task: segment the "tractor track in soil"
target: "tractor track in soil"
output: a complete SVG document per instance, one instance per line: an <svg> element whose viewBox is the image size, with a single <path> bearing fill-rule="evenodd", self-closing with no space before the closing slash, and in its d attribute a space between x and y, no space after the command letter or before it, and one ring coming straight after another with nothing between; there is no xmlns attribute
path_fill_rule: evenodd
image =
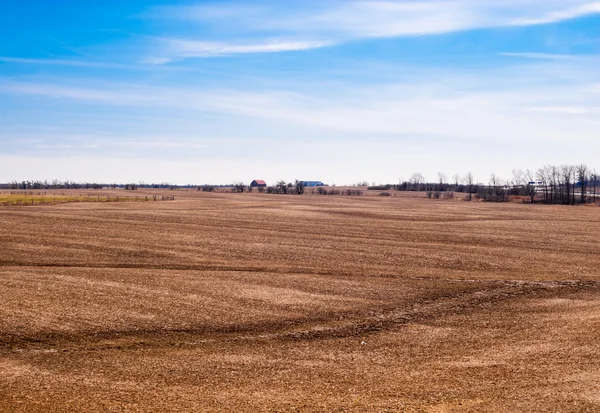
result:
<svg viewBox="0 0 600 413"><path fill-rule="evenodd" d="M301 323L284 326L280 324L267 324L251 325L244 328L234 328L212 329L204 327L185 329L170 329L92 332L88 333L80 332L74 334L60 333L41 336L20 337L15 335L0 338L0 352L19 353L59 353L168 348L191 348L217 343L254 342L279 340L286 341L302 341L321 340L368 336L379 332L403 327L410 324L427 322L442 317L467 313L494 304L514 299L532 297L539 298L554 297L575 292L588 291L600 291L600 281L545 281L459 280L453 279L447 281L467 283L487 283L488 287L480 290L444 295L428 300L420 300L405 306L368 312L361 317L353 316L332 322L326 320L316 323Z"/></svg>

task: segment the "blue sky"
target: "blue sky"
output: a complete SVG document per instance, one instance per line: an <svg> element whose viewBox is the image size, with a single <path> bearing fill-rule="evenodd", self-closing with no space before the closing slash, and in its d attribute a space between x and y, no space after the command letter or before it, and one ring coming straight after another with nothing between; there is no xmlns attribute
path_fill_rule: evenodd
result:
<svg viewBox="0 0 600 413"><path fill-rule="evenodd" d="M508 180L514 168L538 168L545 164L586 163L593 167L600 152L600 1L531 0L317 1L76 1L0 1L0 108L0 182L16 179L60 179L126 182L223 183L230 181L316 179L339 185L360 181L395 182L417 171L434 180L439 170L450 176L472 171L479 182L486 182L492 172Z"/></svg>

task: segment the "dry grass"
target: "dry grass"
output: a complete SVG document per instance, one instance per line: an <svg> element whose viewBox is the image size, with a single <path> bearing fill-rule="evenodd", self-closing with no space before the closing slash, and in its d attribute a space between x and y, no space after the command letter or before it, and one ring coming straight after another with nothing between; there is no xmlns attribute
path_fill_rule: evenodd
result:
<svg viewBox="0 0 600 413"><path fill-rule="evenodd" d="M600 209L477 203L398 197L273 196L260 194L208 194L190 191L178 193L175 203L71 203L48 206L0 208L0 411L20 412L305 411L413 411L417 412L548 411L592 412L600 410L600 345L600 286L598 282Z"/></svg>
<svg viewBox="0 0 600 413"><path fill-rule="evenodd" d="M123 202L148 201L145 197L122 195L118 196L85 194L69 191L71 193L55 195L51 193L42 195L23 193L0 193L0 206L26 205L30 205L54 203L81 202Z"/></svg>

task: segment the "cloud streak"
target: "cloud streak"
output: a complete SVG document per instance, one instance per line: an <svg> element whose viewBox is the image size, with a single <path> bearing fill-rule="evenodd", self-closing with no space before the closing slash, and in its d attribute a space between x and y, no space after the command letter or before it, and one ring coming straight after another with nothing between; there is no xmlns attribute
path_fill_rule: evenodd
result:
<svg viewBox="0 0 600 413"><path fill-rule="evenodd" d="M516 18L509 22L513 25L526 26L552 23L576 18L592 14L600 13L600 2L596 1L589 1L585 2L579 2L582 4L576 4L572 6L566 4L561 8L557 8L554 10L549 10L536 17L528 17Z"/></svg>
<svg viewBox="0 0 600 413"><path fill-rule="evenodd" d="M66 59L48 59L26 58L4 56L0 56L0 63L5 63L25 65L58 66L81 68L100 69L130 70L139 71L152 71L160 69L165 70L176 70L189 71L189 68L171 66L162 68L149 67L148 65L140 64L123 64L111 62L106 62Z"/></svg>
<svg viewBox="0 0 600 413"><path fill-rule="evenodd" d="M567 2L555 0L491 0L487 1L471 0L434 0L412 1L387 0L373 1L350 1L332 0L327 2L305 1L302 6L268 2L258 6L244 2L230 3L221 3L163 8L150 14L156 18L185 21L209 31L211 40L199 39L162 39L164 62L177 58L202 57L231 54L284 52L314 49L366 38L376 38L433 35L476 29L547 24L589 15L600 13L600 1L574 0ZM277 41L273 38L286 39Z"/></svg>
<svg viewBox="0 0 600 413"><path fill-rule="evenodd" d="M577 58L581 56L562 54L536 53L534 52L504 52L499 55L510 57L524 58L531 59L554 60L568 60Z"/></svg>
<svg viewBox="0 0 600 413"><path fill-rule="evenodd" d="M331 46L336 42L326 41L294 41L268 40L258 43L236 43L214 42L173 39L160 39L159 42L164 48L162 57L145 60L148 62L160 64L186 58L219 56L235 54L246 54L269 53L309 50Z"/></svg>
<svg viewBox="0 0 600 413"><path fill-rule="evenodd" d="M461 81L447 77L412 85L402 84L387 84L360 88L350 85L336 89L336 93L267 89L197 89L193 87L136 87L124 84L107 84L102 88L83 87L63 84L28 82L0 82L0 93L21 96L33 96L57 99L76 104L84 103L113 107L127 107L144 111L154 108L159 111L170 109L190 111L208 115L218 115L235 122L259 124L258 131L268 130L276 126L281 130L310 130L317 136L340 134L347 136L445 136L449 135L480 142L501 142L525 140L535 142L566 140L593 141L600 126L597 115L600 104L600 95L589 81L549 88L543 86L519 87L479 90L464 89ZM578 115L577 123L572 122L573 115Z"/></svg>
<svg viewBox="0 0 600 413"><path fill-rule="evenodd" d="M589 107L533 107L531 108L527 108L526 110L531 112L557 114L580 115L590 114L592 112L598 112L597 108Z"/></svg>

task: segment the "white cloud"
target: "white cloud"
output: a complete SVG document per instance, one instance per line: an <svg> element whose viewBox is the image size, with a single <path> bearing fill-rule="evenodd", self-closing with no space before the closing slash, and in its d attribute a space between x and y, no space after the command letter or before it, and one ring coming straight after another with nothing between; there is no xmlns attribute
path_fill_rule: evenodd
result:
<svg viewBox="0 0 600 413"><path fill-rule="evenodd" d="M588 1L586 2L564 2L562 7L546 11L537 16L529 17L522 17L516 18L510 21L510 24L525 26L552 23L575 18L591 14L600 13L600 2L596 1Z"/></svg>
<svg viewBox="0 0 600 413"><path fill-rule="evenodd" d="M597 133L600 128L600 91L594 77L586 77L577 83L523 86L520 82L510 85L498 84L495 73L479 73L476 78L457 77L452 73L425 73L422 81L414 84L389 84L367 87L354 84L336 85L334 89L321 90L314 85L304 84L301 92L247 86L244 90L146 86L138 87L123 83L84 82L95 86L82 86L71 80L53 83L0 81L0 95L32 97L45 107L44 99L58 99L75 109L64 126L56 118L57 128L47 138L33 130L27 132L37 139L38 150L53 150L53 157L26 158L31 166L26 172L12 167L25 162L18 153L32 155L32 144L24 145L20 153L18 140L12 143L14 154L0 156L0 173L6 180L17 179L61 178L107 181L157 181L219 183L258 177L273 181L280 179L313 178L341 184L362 180L392 182L417 170L434 178L436 170L463 174L471 169L484 182L492 172L508 177L514 168L536 168L546 163L595 163L594 156L600 149ZM93 104L93 112L100 116L106 108L135 119L135 113L186 113L181 119L167 120L148 116L126 131L118 125L111 133L90 128L83 120L83 132L69 134L69 128L77 127L77 109L88 114L87 104ZM536 63L537 69L518 67L502 74L507 77L540 72L542 67L565 63L542 61ZM587 148L586 152L564 150L569 145L581 145ZM484 89L471 89L473 83L489 85ZM184 130L174 131L181 122L185 123ZM66 153L69 163L59 157ZM573 70L574 77L583 73ZM220 129L220 136L211 135Z"/></svg>
<svg viewBox="0 0 600 413"><path fill-rule="evenodd" d="M321 91L306 85L303 91L246 88L245 90L171 87L136 87L125 84L109 84L95 88L72 85L29 82L0 82L0 93L31 96L41 96L75 102L88 102L94 104L141 109L178 109L222 116L239 122L254 121L266 130L278 125L283 131L309 127L313 134L329 135L334 134L384 136L439 136L458 137L480 142L505 142L513 140L544 141L574 140L587 141L595 140L600 121L594 108L600 107L600 97L593 84L583 81L573 84L523 87L520 83L513 86L498 85L497 89L474 90L464 86L475 82L446 76L438 79L431 79L415 84L388 84L366 87L353 85L337 86L335 90ZM495 83L494 78L475 79L479 83ZM579 115L577 124L571 121L574 114ZM247 137L258 132L248 132Z"/></svg>
<svg viewBox="0 0 600 413"><path fill-rule="evenodd" d="M168 19L183 19L211 28L210 40L202 39L183 39L164 44L167 57L195 57L222 54L278 52L312 49L363 38L411 36L439 34L480 28L535 25L557 22L600 12L600 1L578 0L563 1L553 0L434 0L412 1L389 0L371 1L352 1L333 0L325 2L308 1L298 4L270 2L258 6L245 3L217 3L194 6L165 7L153 15ZM269 38L284 38L286 41L268 41ZM212 40L219 37L230 39L220 41Z"/></svg>
<svg viewBox="0 0 600 413"><path fill-rule="evenodd" d="M170 61L184 58L217 56L221 55L238 54L269 53L273 53L289 51L297 51L313 49L331 46L335 42L317 41L285 41L277 40L265 41L258 43L235 43L213 42L173 39L160 39L159 43L163 45L164 49L163 51L164 57L146 59L146 62L157 64L166 63Z"/></svg>
<svg viewBox="0 0 600 413"><path fill-rule="evenodd" d="M288 65L265 69L236 60L204 61L194 66L206 76L165 76L165 72L152 72L147 76L121 76L97 70L98 79L81 73L57 77L46 67L31 75L22 73L0 76L0 97L10 96L2 111L0 174L5 179L28 179L17 165L33 165L26 172L34 180L50 171L58 177L106 181L169 180L177 182L222 182L259 177L269 180L303 178L349 183L363 179L391 182L416 170L434 176L436 169L459 174L472 169L481 180L492 172L509 175L512 168L534 168L544 163L593 163L600 148L597 132L600 128L600 85L597 80L598 56L506 52L499 67L473 65L410 67L404 62L386 63L372 60L372 54L333 56L324 63ZM273 0L268 2L246 2L237 7L223 1L208 6L168 9L161 18L181 20L161 22L148 36L134 37L123 55L138 58L144 45L152 48L143 63L162 64L185 58L308 50L364 38L428 35L478 28L547 23L598 12L598 1L532 0L317 1L287 2ZM161 69L147 65L124 65L83 60L0 57L0 62L52 66ZM579 145L587 151L565 150L570 145ZM37 154L37 161L19 156Z"/></svg>

